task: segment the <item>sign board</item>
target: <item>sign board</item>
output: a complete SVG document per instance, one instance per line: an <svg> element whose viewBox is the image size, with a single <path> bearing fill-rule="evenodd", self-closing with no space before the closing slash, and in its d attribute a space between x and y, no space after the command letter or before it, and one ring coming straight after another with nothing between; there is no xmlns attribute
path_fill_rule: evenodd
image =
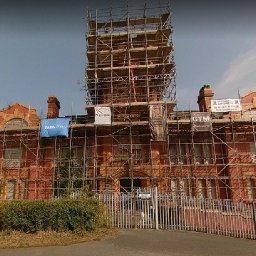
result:
<svg viewBox="0 0 256 256"><path fill-rule="evenodd" d="M210 113L206 112L192 112L191 115L192 132L193 131L211 131L212 129L212 122L211 118Z"/></svg>
<svg viewBox="0 0 256 256"><path fill-rule="evenodd" d="M69 126L70 118L55 118L53 119L45 119L41 120L41 126L40 133L40 137L52 137L63 136L68 137Z"/></svg>
<svg viewBox="0 0 256 256"><path fill-rule="evenodd" d="M241 106L240 99L226 99L222 100L211 100L211 111L214 112L232 112L241 111Z"/></svg>
<svg viewBox="0 0 256 256"><path fill-rule="evenodd" d="M166 117L166 107L160 104L156 104L154 105L150 105L149 108L150 126L152 139L156 141L162 141L166 139L166 133L167 129L166 128L166 124L164 121Z"/></svg>
<svg viewBox="0 0 256 256"><path fill-rule="evenodd" d="M139 192L138 197L138 198L142 200L146 200L151 199L151 195L150 192Z"/></svg>
<svg viewBox="0 0 256 256"><path fill-rule="evenodd" d="M150 118L154 120L158 120L161 119L159 120L163 119L163 106L161 105L150 105Z"/></svg>
<svg viewBox="0 0 256 256"><path fill-rule="evenodd" d="M94 124L99 125L111 125L111 111L110 107L95 107L95 120Z"/></svg>

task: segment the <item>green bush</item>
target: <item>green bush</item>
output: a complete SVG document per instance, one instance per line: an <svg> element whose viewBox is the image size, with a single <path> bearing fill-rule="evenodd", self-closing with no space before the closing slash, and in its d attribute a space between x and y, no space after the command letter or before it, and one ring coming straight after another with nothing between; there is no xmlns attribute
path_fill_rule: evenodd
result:
<svg viewBox="0 0 256 256"><path fill-rule="evenodd" d="M34 233L41 230L53 230L58 232L67 231L91 231L104 225L103 207L100 202L92 198L88 198L86 199L77 199L79 200L64 199L56 201L8 201L0 203L0 231L7 231L16 230L30 233Z"/></svg>

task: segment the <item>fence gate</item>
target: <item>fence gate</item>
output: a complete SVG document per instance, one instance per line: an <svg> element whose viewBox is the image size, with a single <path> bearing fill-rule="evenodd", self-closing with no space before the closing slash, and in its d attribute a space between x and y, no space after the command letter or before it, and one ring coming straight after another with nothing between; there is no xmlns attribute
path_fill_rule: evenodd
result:
<svg viewBox="0 0 256 256"><path fill-rule="evenodd" d="M99 195L99 199L105 204L108 224L114 227L123 228L146 228L148 229L153 228L157 228L157 221L155 209L156 209L156 192L153 191L149 192L139 192L133 193L107 194Z"/></svg>

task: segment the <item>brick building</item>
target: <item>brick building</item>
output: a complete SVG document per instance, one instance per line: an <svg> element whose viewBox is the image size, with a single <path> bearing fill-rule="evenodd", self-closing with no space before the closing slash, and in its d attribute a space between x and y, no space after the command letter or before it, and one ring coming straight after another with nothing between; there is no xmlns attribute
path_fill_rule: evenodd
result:
<svg viewBox="0 0 256 256"><path fill-rule="evenodd" d="M34 108L17 103L0 111L0 165L1 199L23 198L32 199L48 199L89 189L96 192L128 192L138 188L149 188L157 185L160 192L169 192L175 195L242 200L254 200L256 195L256 157L255 138L256 92L252 92L234 101L241 104L239 111L213 111L213 92L211 86L205 85L200 89L198 99L199 111L173 111L176 103L175 66L173 55L171 16L171 9L159 9L153 8L151 13L149 9L136 18L135 13L128 10L118 18L111 13L107 16L98 12L88 12L86 85L86 116L69 116L70 122L67 136L56 136L42 137L40 132L42 123ZM47 101L48 105L47 120L59 119L60 103L56 97L50 96Z"/></svg>

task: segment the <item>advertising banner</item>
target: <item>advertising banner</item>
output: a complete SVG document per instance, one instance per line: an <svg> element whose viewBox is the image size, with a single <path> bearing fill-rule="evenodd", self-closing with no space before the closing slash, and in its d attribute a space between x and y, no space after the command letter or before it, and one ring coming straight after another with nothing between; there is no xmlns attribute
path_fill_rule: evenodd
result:
<svg viewBox="0 0 256 256"><path fill-rule="evenodd" d="M193 131L211 131L212 129L212 122L211 118L210 113L206 112L192 112L191 115L192 132Z"/></svg>
<svg viewBox="0 0 256 256"><path fill-rule="evenodd" d="M110 107L95 107L95 120L94 124L99 125L111 125L111 111Z"/></svg>
<svg viewBox="0 0 256 256"><path fill-rule="evenodd" d="M70 118L55 118L53 119L45 119L41 120L41 126L40 133L40 137L52 137L63 136L68 137L69 128Z"/></svg>
<svg viewBox="0 0 256 256"><path fill-rule="evenodd" d="M222 100L211 100L211 111L214 112L232 112L241 111L241 106L240 99L226 99Z"/></svg>

